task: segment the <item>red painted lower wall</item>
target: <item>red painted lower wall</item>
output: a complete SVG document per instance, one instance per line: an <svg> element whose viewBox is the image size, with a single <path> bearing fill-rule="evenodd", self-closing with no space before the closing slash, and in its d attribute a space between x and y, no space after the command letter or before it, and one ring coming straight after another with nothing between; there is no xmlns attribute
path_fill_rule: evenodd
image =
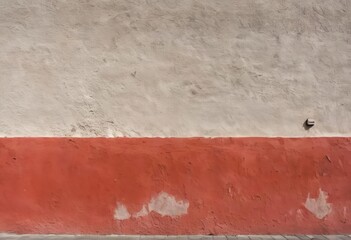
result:
<svg viewBox="0 0 351 240"><path fill-rule="evenodd" d="M289 233L351 233L351 138L206 138L187 138L183 139L161 138L119 138L115 139L93 138L0 138L0 232L33 233L163 234L230 234ZM149 205L160 193L168 196L178 206L169 206L167 202L158 202L157 210L148 209ZM128 218L124 220L116 220L116 208L123 206L117 215ZM136 216L144 204L148 213ZM126 217L126 208L130 216Z"/></svg>

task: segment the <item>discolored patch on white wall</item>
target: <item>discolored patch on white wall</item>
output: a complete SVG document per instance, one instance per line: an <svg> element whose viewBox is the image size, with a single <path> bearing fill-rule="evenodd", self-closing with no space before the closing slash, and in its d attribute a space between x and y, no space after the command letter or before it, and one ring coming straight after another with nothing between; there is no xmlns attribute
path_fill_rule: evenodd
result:
<svg viewBox="0 0 351 240"><path fill-rule="evenodd" d="M329 203L327 202L328 194L320 189L319 190L319 194L318 198L310 198L310 194L309 193L305 203L304 204L305 208L311 212L316 218L321 219L325 218L332 210L331 203Z"/></svg>

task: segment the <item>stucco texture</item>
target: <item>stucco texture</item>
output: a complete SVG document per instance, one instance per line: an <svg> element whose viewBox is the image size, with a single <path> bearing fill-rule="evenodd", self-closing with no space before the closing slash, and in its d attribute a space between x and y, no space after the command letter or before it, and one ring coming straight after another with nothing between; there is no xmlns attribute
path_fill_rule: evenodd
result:
<svg viewBox="0 0 351 240"><path fill-rule="evenodd" d="M30 233L121 234L294 234L338 234L351 232L351 163L350 159L351 147L351 138L145 138L0 138L0 232Z"/></svg>
<svg viewBox="0 0 351 240"><path fill-rule="evenodd" d="M133 1L129 0L55 1L20 0L14 1L0 0L0 136L66 136L89 137L100 136L163 137L214 136L351 136L351 1L345 0L193 0ZM307 130L302 126L306 118L315 118L316 126Z"/></svg>

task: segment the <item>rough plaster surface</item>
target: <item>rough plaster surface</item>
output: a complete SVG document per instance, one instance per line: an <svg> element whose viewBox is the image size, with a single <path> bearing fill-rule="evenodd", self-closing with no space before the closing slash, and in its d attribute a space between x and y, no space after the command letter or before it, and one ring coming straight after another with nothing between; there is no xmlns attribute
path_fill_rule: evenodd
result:
<svg viewBox="0 0 351 240"><path fill-rule="evenodd" d="M52 1L23 0L19 1L0 0L0 136L176 136L343 136L351 134L351 0L192 0L134 1L118 0L70 1L66 0ZM309 117L316 119L316 126L307 131L303 127L303 121Z"/></svg>
<svg viewBox="0 0 351 240"><path fill-rule="evenodd" d="M0 232L24 233L95 234L271 234L339 234L351 232L351 160L351 138L264 138L0 138Z"/></svg>

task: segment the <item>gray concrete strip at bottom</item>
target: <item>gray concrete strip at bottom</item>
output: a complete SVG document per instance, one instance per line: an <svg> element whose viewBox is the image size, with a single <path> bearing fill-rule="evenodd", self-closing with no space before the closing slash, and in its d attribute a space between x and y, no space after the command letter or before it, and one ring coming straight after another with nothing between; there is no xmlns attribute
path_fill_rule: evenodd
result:
<svg viewBox="0 0 351 240"><path fill-rule="evenodd" d="M351 240L351 235L226 235L228 236L220 235L216 236L198 235L176 235L172 236L160 235L46 235L26 234L22 235L12 234L7 234L3 233L5 234L0 234L0 240L93 240L97 239L106 240L291 240L334 240Z"/></svg>

